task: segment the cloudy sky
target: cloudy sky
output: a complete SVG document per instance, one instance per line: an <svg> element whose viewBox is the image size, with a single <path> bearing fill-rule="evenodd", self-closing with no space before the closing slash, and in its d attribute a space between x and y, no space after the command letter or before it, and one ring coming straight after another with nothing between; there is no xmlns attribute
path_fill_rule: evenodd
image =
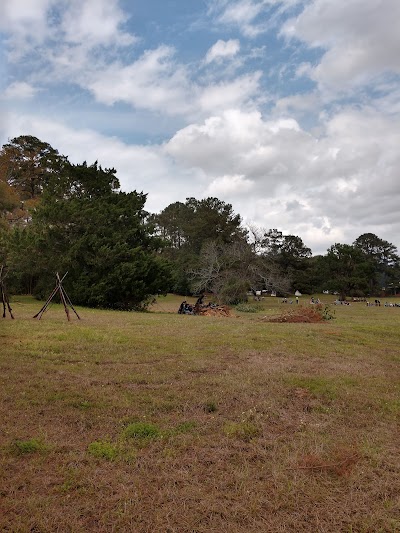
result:
<svg viewBox="0 0 400 533"><path fill-rule="evenodd" d="M400 57L400 0L0 0L0 144L17 135L33 135L49 143L75 163L98 161L104 167L115 167L123 189L148 192L147 211L158 212L174 201L215 196L231 204L246 222L300 236L316 255L336 242L351 243L361 234L370 231L400 247Z"/></svg>

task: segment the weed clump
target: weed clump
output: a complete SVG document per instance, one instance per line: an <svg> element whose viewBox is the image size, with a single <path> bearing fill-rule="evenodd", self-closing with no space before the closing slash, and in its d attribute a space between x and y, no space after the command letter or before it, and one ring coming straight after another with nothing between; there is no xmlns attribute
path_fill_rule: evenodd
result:
<svg viewBox="0 0 400 533"><path fill-rule="evenodd" d="M150 423L144 422L137 422L129 424L125 429L124 432L125 437L137 439L142 440L149 440L154 439L159 437L161 433L159 429L156 425Z"/></svg>
<svg viewBox="0 0 400 533"><path fill-rule="evenodd" d="M257 437L261 434L261 430L254 422L250 421L243 421L239 422L229 422L225 424L224 431L227 436L237 438L246 442L249 442L253 439Z"/></svg>
<svg viewBox="0 0 400 533"><path fill-rule="evenodd" d="M204 404L204 408L203 406L205 412L210 413L216 412L218 408L217 409L217 404L213 401L208 401Z"/></svg>
<svg viewBox="0 0 400 533"><path fill-rule="evenodd" d="M116 459L118 454L117 448L112 444L108 442L104 441L96 441L89 444L88 449L89 454L97 458L102 458L107 460L112 461Z"/></svg>
<svg viewBox="0 0 400 533"><path fill-rule="evenodd" d="M22 441L23 440L18 440L13 443L12 448L15 453L19 455L22 455L34 453L42 453L48 451L48 446L38 439L32 438L33 439Z"/></svg>

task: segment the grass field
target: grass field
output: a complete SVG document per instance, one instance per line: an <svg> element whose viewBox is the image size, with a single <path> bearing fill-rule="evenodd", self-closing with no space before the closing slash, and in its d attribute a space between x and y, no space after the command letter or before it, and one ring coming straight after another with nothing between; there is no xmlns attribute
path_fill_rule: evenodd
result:
<svg viewBox="0 0 400 533"><path fill-rule="evenodd" d="M267 322L265 318L288 308L274 297L257 303L257 313L238 313L232 318L186 316L175 313L182 298L160 298L149 313L115 312L78 308L82 320L67 321L62 307L53 304L40 321L31 318L42 305L27 297L16 297L12 303L16 320L0 318L0 531L13 532L149 532L182 533L219 532L400 532L400 308L368 307L362 303L334 307L336 319L317 324L284 324Z"/></svg>

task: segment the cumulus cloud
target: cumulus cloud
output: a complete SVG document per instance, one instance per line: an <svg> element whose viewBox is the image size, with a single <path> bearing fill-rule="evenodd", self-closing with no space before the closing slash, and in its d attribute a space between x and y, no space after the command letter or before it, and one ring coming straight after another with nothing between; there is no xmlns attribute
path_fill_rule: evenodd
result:
<svg viewBox="0 0 400 533"><path fill-rule="evenodd" d="M204 192L205 196L220 197L225 197L228 195L235 196L250 192L254 185L253 181L248 179L243 175L226 175L224 176L218 177L211 182L208 186Z"/></svg>
<svg viewBox="0 0 400 533"><path fill-rule="evenodd" d="M400 43L398 27L400 16L400 3L396 0L376 0L372 1L356 0L348 0L344 2L332 2L328 0L314 0L296 17L285 22L280 34L289 39L299 39L312 48L320 48L324 53L317 65L308 69L308 73L323 89L341 91L365 84L388 72L400 74Z"/></svg>
<svg viewBox="0 0 400 533"><path fill-rule="evenodd" d="M174 49L166 46L161 46L156 49L147 51L136 61L128 65L122 65L118 63L112 63L104 69L92 73L91 78L87 83L88 88L92 91L98 101L111 105L118 101L126 102L136 107L161 111L162 110L167 114L182 113L188 110L188 95L191 94L189 80L184 67L173 61Z"/></svg>
<svg viewBox="0 0 400 533"><path fill-rule="evenodd" d="M32 45L42 44L51 33L47 20L47 14L50 8L55 4L56 0L36 0L32 2L28 0L3 0L1 5L0 30L7 33L9 36L8 44L12 59L16 59L22 56L29 50Z"/></svg>
<svg viewBox="0 0 400 533"><path fill-rule="evenodd" d="M147 109L160 112L169 115L180 114L192 117L232 107L249 105L252 101L257 99L260 92L261 71L239 76L219 82L211 81L207 84L203 85L192 80L188 69L174 59L175 49L165 46L161 46L157 49L145 51L138 60L128 65L122 65L118 63L112 63L108 66L87 76L83 82L84 86L92 92L98 101L110 105L116 102L126 102L137 108Z"/></svg>
<svg viewBox="0 0 400 533"><path fill-rule="evenodd" d="M400 231L400 220L388 230L388 221L398 221L396 201L400 192L400 183L397 178L400 158L397 148L400 138L400 120L395 123L371 109L355 110L349 109L339 113L326 121L324 135L317 138L304 131L294 119L265 120L259 112L248 113L232 110L180 130L165 146L165 150L181 165L202 170L209 180L205 194L213 190L224 190L224 197L232 201L241 214L259 222L261 226L297 229L300 235L308 235L308 244L313 247L342 238L349 242L360 234L374 227L376 233L386 232L396 242L396 231ZM242 196L235 193L240 184L251 185L242 190Z"/></svg>
<svg viewBox="0 0 400 533"><path fill-rule="evenodd" d="M7 141L7 137L12 138L22 134L33 135L50 144L61 153L68 156L70 161L75 164L86 161L90 164L97 160L103 168L116 168L122 191L129 191L136 190L140 192L149 193L145 208L152 212L158 212L169 204L178 200L184 201L187 196L193 196L200 197L204 183L204 177L201 170L189 170L179 165L167 154L160 145L127 144L116 138L101 134L89 128L72 128L60 122L30 114L21 115L9 114L7 128L1 129L2 124L0 120L0 141L2 145Z"/></svg>
<svg viewBox="0 0 400 533"><path fill-rule="evenodd" d="M256 73L247 74L240 76L230 81L222 82L204 87L198 92L200 93L196 103L203 111L210 112L217 110L221 110L238 106L244 106L250 102L252 98L256 97L260 90L260 84L261 72L254 72Z"/></svg>
<svg viewBox="0 0 400 533"><path fill-rule="evenodd" d="M233 57L239 52L240 48L240 44L239 40L235 39L231 39L227 41L222 40L218 40L208 51L205 58L205 63L208 64L214 61L220 61L224 59Z"/></svg>
<svg viewBox="0 0 400 533"><path fill-rule="evenodd" d="M126 32L121 29L127 18L116 1L104 0L68 0L67 6L62 19L61 25L61 29L64 33L65 39L68 43L83 44L93 46L100 44L103 45L114 45L124 46L132 44L136 39L134 36Z"/></svg>

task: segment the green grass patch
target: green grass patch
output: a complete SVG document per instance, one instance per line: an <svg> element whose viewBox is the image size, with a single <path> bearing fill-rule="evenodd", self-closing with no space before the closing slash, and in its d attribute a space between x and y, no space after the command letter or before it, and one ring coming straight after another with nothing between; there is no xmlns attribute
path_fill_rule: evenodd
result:
<svg viewBox="0 0 400 533"><path fill-rule="evenodd" d="M168 432L171 435L177 435L182 434L189 433L197 426L196 422L191 421L187 421L179 424Z"/></svg>
<svg viewBox="0 0 400 533"><path fill-rule="evenodd" d="M18 455L22 455L40 453L44 453L48 451L49 447L40 439L33 438L28 440L17 440L13 442L12 446L12 450Z"/></svg>
<svg viewBox="0 0 400 533"><path fill-rule="evenodd" d="M88 444L88 453L93 456L97 458L105 459L109 461L114 461L118 456L118 451L117 447L113 444L107 441L96 441Z"/></svg>
<svg viewBox="0 0 400 533"><path fill-rule="evenodd" d="M155 425L150 423L144 422L135 422L131 423L125 428L123 433L126 438L130 438L140 440L150 440L155 439L161 436L161 430Z"/></svg>
<svg viewBox="0 0 400 533"><path fill-rule="evenodd" d="M343 389L354 387L357 383L356 379L348 377L333 378L329 378L321 376L316 377L290 376L283 379L290 386L294 388L306 389L313 395L328 401L332 401L335 400Z"/></svg>

